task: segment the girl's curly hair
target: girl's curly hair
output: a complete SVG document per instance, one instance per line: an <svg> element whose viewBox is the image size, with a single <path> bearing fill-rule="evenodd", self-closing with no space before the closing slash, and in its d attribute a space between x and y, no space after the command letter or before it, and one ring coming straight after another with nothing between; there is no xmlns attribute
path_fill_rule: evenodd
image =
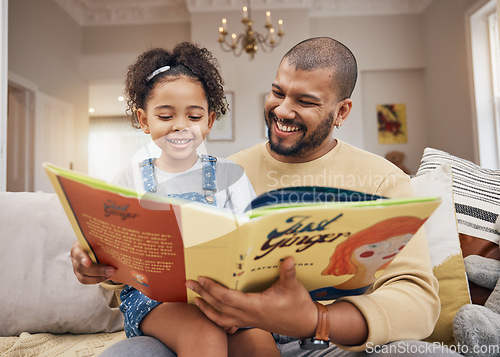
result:
<svg viewBox="0 0 500 357"><path fill-rule="evenodd" d="M223 88L223 81L219 71L219 63L209 50L188 42L184 42L177 45L171 52L162 48L153 48L141 54L137 59L135 63L129 66L125 82L125 93L127 97L127 114L131 115L132 127L140 128L136 112L140 108L145 109L153 89L157 83L168 77L176 77L185 76L197 79L203 85L208 104L208 110L215 112L217 118L226 113L228 107ZM170 66L169 70L156 75L148 81L148 77L156 70L165 66Z"/></svg>

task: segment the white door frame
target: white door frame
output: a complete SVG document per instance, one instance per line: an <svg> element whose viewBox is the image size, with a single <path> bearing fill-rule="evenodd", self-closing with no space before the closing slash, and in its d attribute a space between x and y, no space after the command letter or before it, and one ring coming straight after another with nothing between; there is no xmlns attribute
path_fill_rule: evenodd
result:
<svg viewBox="0 0 500 357"><path fill-rule="evenodd" d="M7 182L7 176L6 172L7 166L7 118L8 88L8 6L8 0L1 0L0 9L0 71L0 191L6 191Z"/></svg>
<svg viewBox="0 0 500 357"><path fill-rule="evenodd" d="M20 170L25 174L24 181L25 179L24 191L34 191L34 160L36 139L34 130L36 122L35 114L35 105L38 89L38 85L14 73L9 71L8 74L8 91L12 89L17 90L23 93L25 112L23 117L16 117L15 110L8 113L7 118L8 125L16 125L15 120L21 121L24 135L24 140L20 139L25 143L25 151L17 152L18 151L11 152L8 150L13 148L10 135L7 139L7 171L12 167L13 155L21 155L17 160L23 159L16 165L24 165L24 168ZM11 189L9 179L18 172L15 169L14 172L7 172L7 191ZM14 136L14 140L18 140L20 134L18 133ZM7 127L7 133L9 136L9 127ZM8 97L11 95L8 93Z"/></svg>

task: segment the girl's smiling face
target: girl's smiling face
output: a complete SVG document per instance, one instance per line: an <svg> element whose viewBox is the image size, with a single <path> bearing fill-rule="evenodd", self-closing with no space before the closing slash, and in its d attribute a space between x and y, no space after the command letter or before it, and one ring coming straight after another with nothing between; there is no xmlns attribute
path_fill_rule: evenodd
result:
<svg viewBox="0 0 500 357"><path fill-rule="evenodd" d="M145 109L139 109L137 114L141 128L146 134L150 134L154 142L162 151L158 165L162 169L173 172L183 171L192 167L198 158L196 150L208 134L214 123L215 113L209 112L207 99L202 84L195 79L188 77L183 76L179 77L166 77L165 81L157 83L151 93Z"/></svg>

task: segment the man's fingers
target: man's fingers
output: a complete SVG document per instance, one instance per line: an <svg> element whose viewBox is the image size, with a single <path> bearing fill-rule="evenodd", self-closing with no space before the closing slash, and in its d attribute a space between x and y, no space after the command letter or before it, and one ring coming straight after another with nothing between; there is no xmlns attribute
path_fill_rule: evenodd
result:
<svg viewBox="0 0 500 357"><path fill-rule="evenodd" d="M204 311L203 309L208 309L215 310L220 313L225 308L222 304L220 300L216 297L217 293L217 289L212 285L218 285L210 279L204 278L199 278L199 281L188 280L186 283L186 287L190 289L196 293L201 296L202 300L200 302L200 308ZM214 297L214 293L216 294Z"/></svg>
<svg viewBox="0 0 500 357"><path fill-rule="evenodd" d="M240 326L240 323L238 323L238 319L215 309L215 308L200 297L195 298L195 303L200 310L206 315L206 317L222 328L227 331L232 331L238 329L234 326Z"/></svg>
<svg viewBox="0 0 500 357"><path fill-rule="evenodd" d="M286 288L292 287L294 285L298 282L296 278L295 262L294 261L293 257L288 257L281 263L280 268L280 275L279 282Z"/></svg>
<svg viewBox="0 0 500 357"><path fill-rule="evenodd" d="M234 327L229 327L224 329L227 334L234 334L237 330L238 332L238 327L236 327L232 326Z"/></svg>
<svg viewBox="0 0 500 357"><path fill-rule="evenodd" d="M198 291L195 290L207 303L213 306L216 310L233 314L238 310L232 306L243 305L247 295L241 292L224 287L211 279L204 277L199 277L198 282Z"/></svg>
<svg viewBox="0 0 500 357"><path fill-rule="evenodd" d="M221 286L210 279L206 278L200 277L199 282L190 280L186 284L187 287L197 293L202 298L196 298L195 302L198 307L207 317L218 325L224 328L229 328L246 325L239 317L242 311L230 305L235 293L240 299L244 294Z"/></svg>

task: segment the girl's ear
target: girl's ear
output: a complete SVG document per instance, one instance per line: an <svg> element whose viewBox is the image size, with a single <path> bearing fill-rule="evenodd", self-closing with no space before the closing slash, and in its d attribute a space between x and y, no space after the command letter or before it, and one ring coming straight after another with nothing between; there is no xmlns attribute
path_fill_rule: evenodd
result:
<svg viewBox="0 0 500 357"><path fill-rule="evenodd" d="M212 126L213 127L215 120L216 115L214 111L213 111L209 113L208 122L208 127L211 131Z"/></svg>
<svg viewBox="0 0 500 357"><path fill-rule="evenodd" d="M139 123L140 126L143 132L147 134L150 134L150 131L147 123L147 119L146 112L142 109L138 109L136 113Z"/></svg>

